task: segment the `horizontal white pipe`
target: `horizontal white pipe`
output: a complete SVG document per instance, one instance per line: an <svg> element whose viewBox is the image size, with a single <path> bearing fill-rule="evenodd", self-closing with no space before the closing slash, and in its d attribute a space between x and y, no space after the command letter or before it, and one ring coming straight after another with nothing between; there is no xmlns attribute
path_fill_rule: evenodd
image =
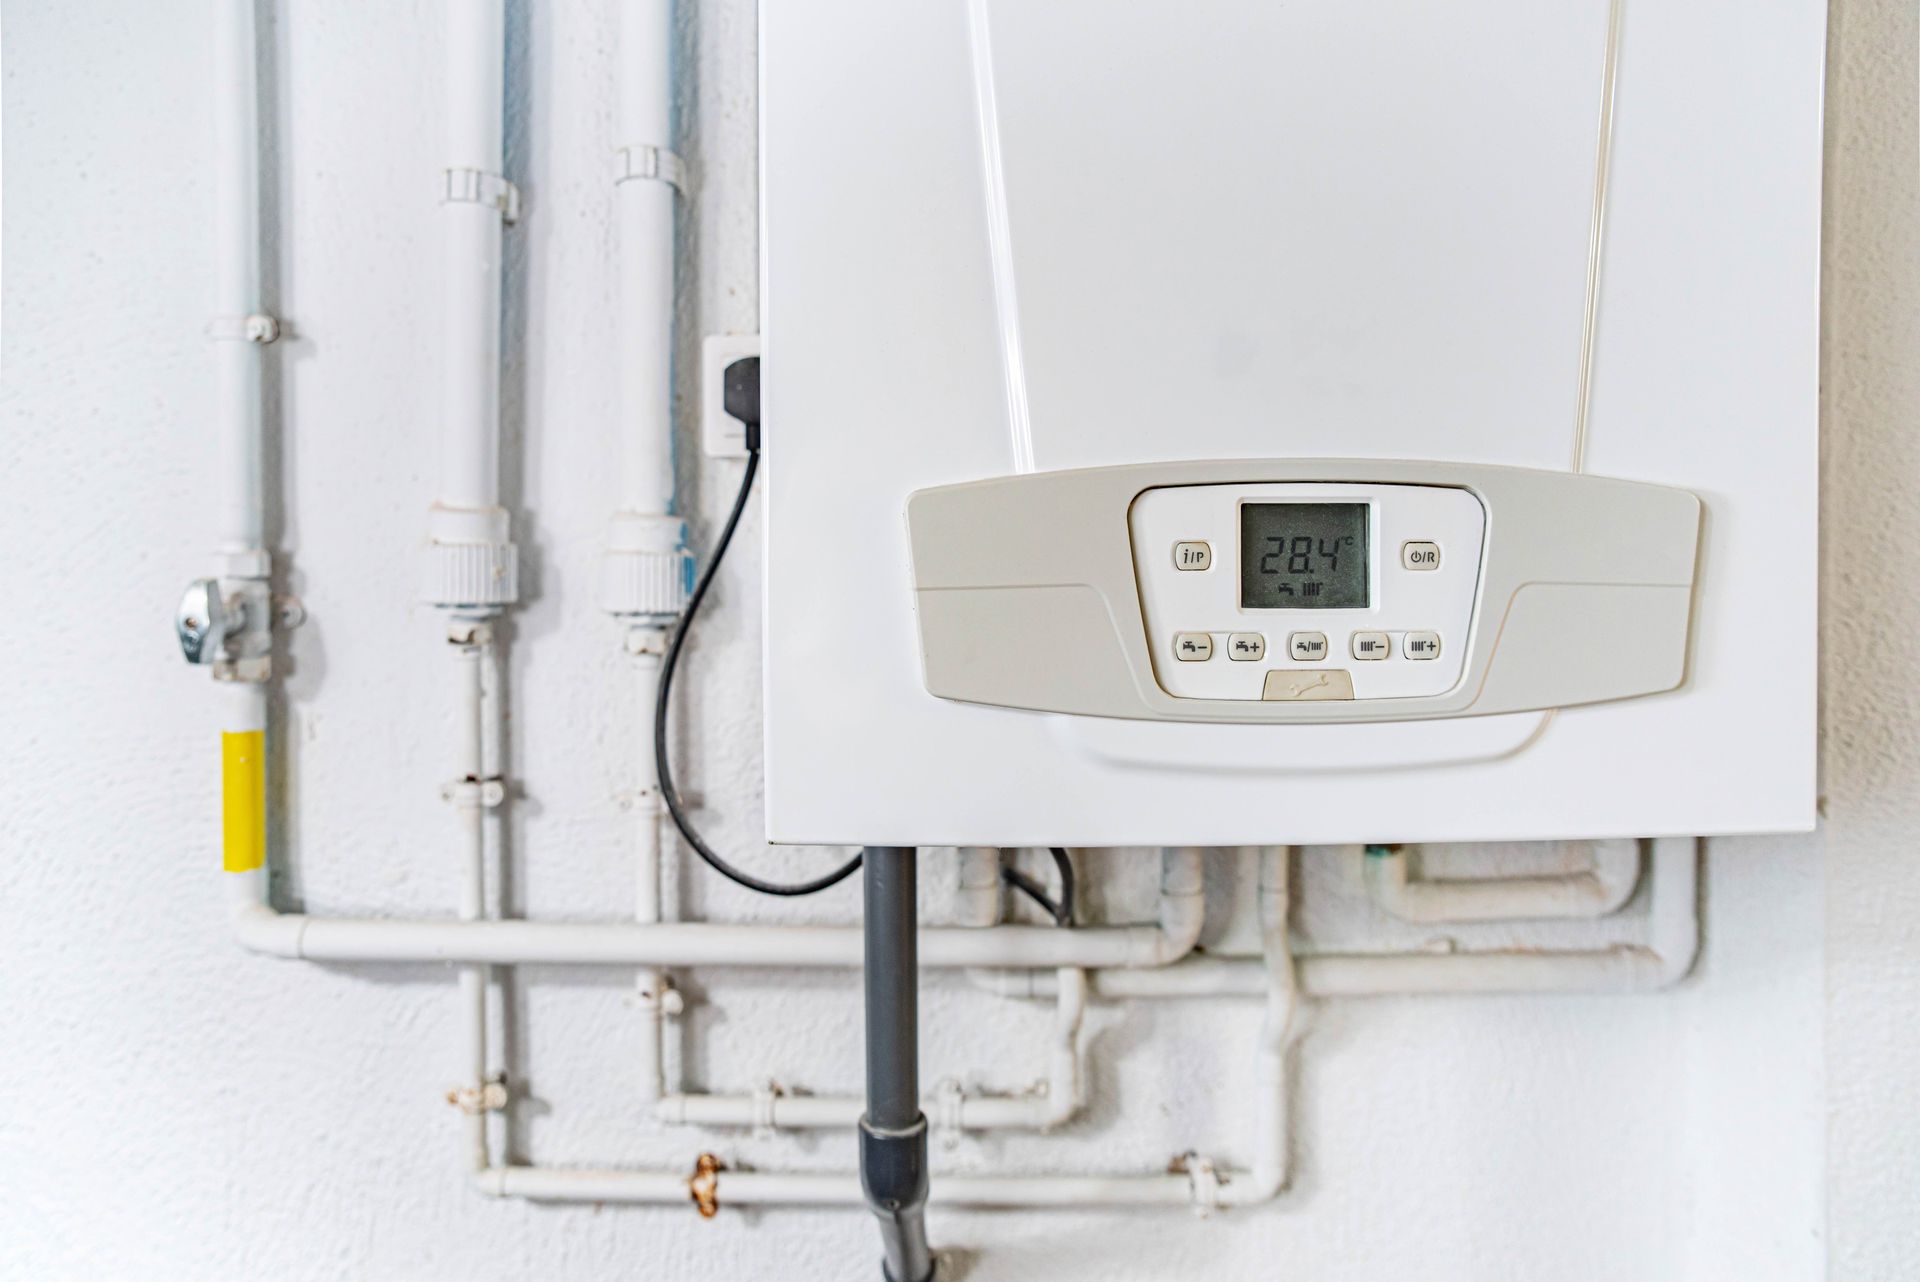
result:
<svg viewBox="0 0 1920 1282"><path fill-rule="evenodd" d="M864 1111L864 1101L857 1096L754 1095L681 1093L662 1098L654 1110L656 1119L667 1124L776 1130L845 1129L854 1126ZM1050 1085L1046 1093L1014 1096L962 1096L950 1124L963 1131L1010 1129L1047 1131L1071 1119L1072 1094L1055 1094ZM938 1095L928 1097L924 1108L931 1120L944 1106Z"/></svg>
<svg viewBox="0 0 1920 1282"><path fill-rule="evenodd" d="M939 1176L932 1181L930 1199L935 1205L983 1208L1032 1209L1084 1206L1241 1206L1268 1200L1284 1187L1287 1177L1288 1082L1285 1059L1294 999L1287 928L1286 848L1269 848L1263 876L1265 971L1270 980L1269 1007L1260 1038L1254 1164L1249 1172L1220 1171L1203 1184L1192 1174L1025 1176ZM540 1200L677 1204L694 1200L688 1174L563 1169L511 1166L477 1173L476 1187L487 1194ZM775 1205L864 1206L859 1178L850 1174L787 1174L721 1171L715 1178L714 1198L719 1206ZM1061 1002L1059 1027L1078 1033L1077 1000ZM1170 859L1164 883L1182 884L1186 861ZM1070 972L1055 980L1077 994L1079 979Z"/></svg>
<svg viewBox="0 0 1920 1282"><path fill-rule="evenodd" d="M1427 994L1643 992L1668 987L1689 973L1698 952L1697 841L1689 836L1653 840L1650 853L1651 887L1648 940L1644 945L1616 945L1590 951L1501 951L1474 953L1304 954L1294 960L1302 994L1326 998ZM1090 978L1094 996L1110 999L1261 995L1268 990L1262 965L1255 959L1195 956L1157 971L1096 971ZM1055 980L1049 971L974 973L974 983L1003 995L1031 998L1051 997Z"/></svg>
<svg viewBox="0 0 1920 1282"><path fill-rule="evenodd" d="M930 1203L941 1206L1006 1209L1100 1206L1192 1206L1193 1182L1184 1174L1124 1175L1106 1176L938 1176L931 1182ZM669 1173L511 1166L494 1168L475 1176L476 1187L485 1194L541 1201L616 1203L685 1204L692 1202L688 1176ZM783 1173L723 1170L716 1176L716 1200L722 1208L759 1205L865 1207L858 1176L850 1173ZM1221 1200L1224 1205L1239 1204L1234 1188L1252 1178L1222 1173Z"/></svg>
<svg viewBox="0 0 1920 1282"><path fill-rule="evenodd" d="M226 875L235 897L234 923L240 943L258 952L317 960L655 966L706 965L833 967L860 965L859 928L670 923L653 926L613 923L319 918L277 913L264 905L262 873ZM1687 974L1697 953L1697 854L1693 838L1662 838L1652 846L1649 942L1579 952L1510 951L1485 953L1308 955L1297 958L1299 989L1308 996L1339 997L1424 993L1630 992L1665 987ZM1147 925L1072 929L1008 925L981 929L930 927L921 931L921 962L931 968L984 967L1008 973L976 976L976 982L1013 996L1053 997L1056 967L1088 967L1092 995L1107 998L1261 994L1267 988L1260 963L1247 958L1181 957L1188 924L1176 907L1180 936Z"/></svg>
<svg viewBox="0 0 1920 1282"><path fill-rule="evenodd" d="M744 1095L683 1093L661 1098L654 1114L663 1123L715 1127L750 1127L774 1130L845 1129L854 1126L864 1111L864 1100L853 1096L774 1095L769 1098ZM961 1130L1013 1129L1048 1129L1049 1101L1045 1096L966 1096L959 1101L958 1125ZM930 1097L925 1106L930 1118L941 1103L936 1097Z"/></svg>
<svg viewBox="0 0 1920 1282"><path fill-rule="evenodd" d="M855 1125L865 1109L860 1097L839 1095L823 1096L777 1094L769 1096L681 1093L660 1099L654 1116L664 1124L780 1130L847 1129ZM1065 1121L1050 1091L1044 1095L998 1096L967 1096L960 1098L955 1122L960 1130L1049 1129ZM929 1096L924 1107L931 1121L943 1105L938 1096Z"/></svg>
<svg viewBox="0 0 1920 1282"><path fill-rule="evenodd" d="M282 914L249 901L235 913L239 942L254 951L311 960L681 967L685 966L858 967L863 959L859 927L752 925L671 922L652 925L612 922L340 918ZM1160 965L1175 958L1157 926L1119 926L1064 930L1052 927L1009 925L982 929L930 927L920 930L920 965L928 967L1123 967Z"/></svg>
<svg viewBox="0 0 1920 1282"><path fill-rule="evenodd" d="M240 897L234 916L236 936L244 946L263 953L314 960L564 965L854 967L862 964L863 941L860 927L486 920L339 918L277 913L263 899L264 882L231 873ZM1051 926L1004 925L986 928L926 927L918 933L922 967L1127 967L1168 965L1193 949L1203 922L1199 848L1182 848L1164 853L1160 924L1063 929Z"/></svg>
<svg viewBox="0 0 1920 1282"><path fill-rule="evenodd" d="M1370 894L1379 908L1400 919L1422 923L1510 921L1601 917L1617 911L1632 897L1640 879L1641 859L1639 843L1633 843L1633 859L1621 863L1601 857L1595 849L1589 869L1571 874L1461 879L1426 879L1415 874L1407 848L1364 856L1364 871Z"/></svg>
<svg viewBox="0 0 1920 1282"><path fill-rule="evenodd" d="M1012 1096L960 1095L953 1099L938 1090L925 1101L924 1109L936 1132L949 1127L963 1131L999 1129L1049 1130L1070 1120L1079 1103L1078 1035L1088 991L1084 971L1068 968L1056 973L1056 1008L1045 1089L1037 1093ZM841 1129L853 1126L864 1111L864 1099L853 1096L820 1096L762 1092L750 1095L682 1093L661 1099L655 1109L656 1119L668 1124L766 1129Z"/></svg>
<svg viewBox="0 0 1920 1282"><path fill-rule="evenodd" d="M662 1098L653 1112L657 1120L669 1124L720 1127L763 1127L771 1129L839 1129L854 1126L865 1107L859 1097L774 1094L762 1095L679 1093Z"/></svg>

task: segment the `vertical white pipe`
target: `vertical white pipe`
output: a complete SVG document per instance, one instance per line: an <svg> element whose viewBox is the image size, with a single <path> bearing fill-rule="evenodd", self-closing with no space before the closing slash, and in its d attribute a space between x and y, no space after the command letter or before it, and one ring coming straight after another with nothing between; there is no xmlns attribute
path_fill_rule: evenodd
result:
<svg viewBox="0 0 1920 1282"><path fill-rule="evenodd" d="M262 344L239 336L244 318L261 312L257 54L254 0L219 0L215 7L215 253L216 393L215 416L219 453L214 509L223 574L264 575Z"/></svg>
<svg viewBox="0 0 1920 1282"><path fill-rule="evenodd" d="M1290 1174L1290 1086L1287 1068L1290 1035L1299 996L1290 940L1290 847L1284 846L1262 847L1259 893L1263 928L1263 958L1267 982L1267 1003L1257 1063L1256 1145L1251 1184L1239 1196L1254 1203L1269 1200L1285 1188Z"/></svg>
<svg viewBox="0 0 1920 1282"><path fill-rule="evenodd" d="M452 509L487 510L497 506L502 218L496 206L469 200L449 200L442 202L445 342L439 506ZM505 36L503 0L447 0L446 166L499 176L503 168L503 132Z"/></svg>
<svg viewBox="0 0 1920 1282"><path fill-rule="evenodd" d="M1087 972L1077 968L1060 968L1055 972L1058 988L1053 1030L1054 1038L1049 1060L1048 1093L1040 1125L1046 1128L1068 1121L1077 1110L1082 1093L1078 1042L1088 995Z"/></svg>
<svg viewBox="0 0 1920 1282"><path fill-rule="evenodd" d="M464 845L458 917L464 921L480 920L485 914L485 808L479 791L486 776L487 643L455 643L456 673L459 716L459 755L456 765L455 805L461 826ZM460 1065L467 1104L465 1141L472 1169L483 1170L490 1164L487 1123L488 1056L487 1025L488 966L464 966L459 973L460 1015L463 1030Z"/></svg>
<svg viewBox="0 0 1920 1282"><path fill-rule="evenodd" d="M959 847L955 901L955 925L985 927L997 924L1001 916L1000 863L1001 853L999 847Z"/></svg>
<svg viewBox="0 0 1920 1282"><path fill-rule="evenodd" d="M629 634L628 649L633 658L638 722L646 733L637 764L632 805L636 854L634 919L643 926L661 921L661 808L655 759L651 750L653 719L666 633L660 628L636 628ZM666 1093L664 1063L664 1021L668 1013L664 969L650 966L636 970L636 989L641 1011L639 1059L641 1106L651 1112Z"/></svg>
<svg viewBox="0 0 1920 1282"><path fill-rule="evenodd" d="M674 489L671 440L671 352L674 288L674 189L667 181L631 178L616 185L619 278L620 510L644 516L661 516L671 511ZM621 11L617 147L669 149L671 16L669 0L623 0Z"/></svg>

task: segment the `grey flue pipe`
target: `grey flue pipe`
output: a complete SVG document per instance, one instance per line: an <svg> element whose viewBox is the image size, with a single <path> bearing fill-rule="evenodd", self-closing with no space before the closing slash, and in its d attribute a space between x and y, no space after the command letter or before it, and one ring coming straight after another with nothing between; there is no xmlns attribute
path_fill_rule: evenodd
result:
<svg viewBox="0 0 1920 1282"><path fill-rule="evenodd" d="M921 1110L918 1073L917 954L917 851L911 847L866 847L864 851L864 947L866 1112L859 1123L861 1186L881 1230L886 1282L929 1282L934 1274L925 1227L927 1122Z"/></svg>

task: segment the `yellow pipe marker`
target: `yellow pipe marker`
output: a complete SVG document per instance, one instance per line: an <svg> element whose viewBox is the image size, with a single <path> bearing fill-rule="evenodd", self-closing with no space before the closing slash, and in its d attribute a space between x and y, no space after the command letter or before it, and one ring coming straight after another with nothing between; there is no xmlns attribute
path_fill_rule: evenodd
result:
<svg viewBox="0 0 1920 1282"><path fill-rule="evenodd" d="M263 867L266 847L265 808L265 733L261 730L221 733L223 811L223 865L226 872L249 872Z"/></svg>

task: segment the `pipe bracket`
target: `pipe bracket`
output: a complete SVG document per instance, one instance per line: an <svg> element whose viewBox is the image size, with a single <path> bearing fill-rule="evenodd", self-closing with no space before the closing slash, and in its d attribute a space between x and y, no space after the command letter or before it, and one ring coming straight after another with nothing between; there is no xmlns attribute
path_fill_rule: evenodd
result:
<svg viewBox="0 0 1920 1282"><path fill-rule="evenodd" d="M501 805L505 798L504 782L498 776L479 779L471 778L448 782L441 786L441 795L443 800L460 807L492 809Z"/></svg>
<svg viewBox="0 0 1920 1282"><path fill-rule="evenodd" d="M276 318L267 314L255 313L251 314L216 317L207 324L205 332L208 338L218 341L242 341L264 345L274 343L281 335L281 326Z"/></svg>
<svg viewBox="0 0 1920 1282"><path fill-rule="evenodd" d="M655 180L664 182L683 198L687 195L687 168L682 158L670 150L650 145L630 145L617 149L616 185L635 180Z"/></svg>
<svg viewBox="0 0 1920 1282"><path fill-rule="evenodd" d="M753 1136L757 1139L771 1138L777 1128L775 1115L776 1101L785 1095L786 1091L779 1083L770 1081L751 1092L751 1127Z"/></svg>
<svg viewBox="0 0 1920 1282"><path fill-rule="evenodd" d="M1221 1193L1222 1182L1216 1166L1212 1161L1195 1153L1190 1152L1176 1157L1170 1168L1173 1172L1187 1175L1189 1182L1189 1194L1192 1207L1197 1216L1204 1218L1222 1206Z"/></svg>
<svg viewBox="0 0 1920 1282"><path fill-rule="evenodd" d="M951 1077L942 1079L936 1084L933 1094L934 1113L930 1121L933 1136L944 1151L952 1151L958 1148L963 1138L965 1093L959 1081Z"/></svg>
<svg viewBox="0 0 1920 1282"><path fill-rule="evenodd" d="M512 225L518 221L520 213L520 195L517 186L503 176L472 168L449 167L444 172L443 203L473 203L495 208L505 224Z"/></svg>
<svg viewBox="0 0 1920 1282"><path fill-rule="evenodd" d="M509 1102L506 1087L502 1079L495 1077L477 1086L464 1086L450 1090L446 1095L447 1102L467 1116L503 1111Z"/></svg>

